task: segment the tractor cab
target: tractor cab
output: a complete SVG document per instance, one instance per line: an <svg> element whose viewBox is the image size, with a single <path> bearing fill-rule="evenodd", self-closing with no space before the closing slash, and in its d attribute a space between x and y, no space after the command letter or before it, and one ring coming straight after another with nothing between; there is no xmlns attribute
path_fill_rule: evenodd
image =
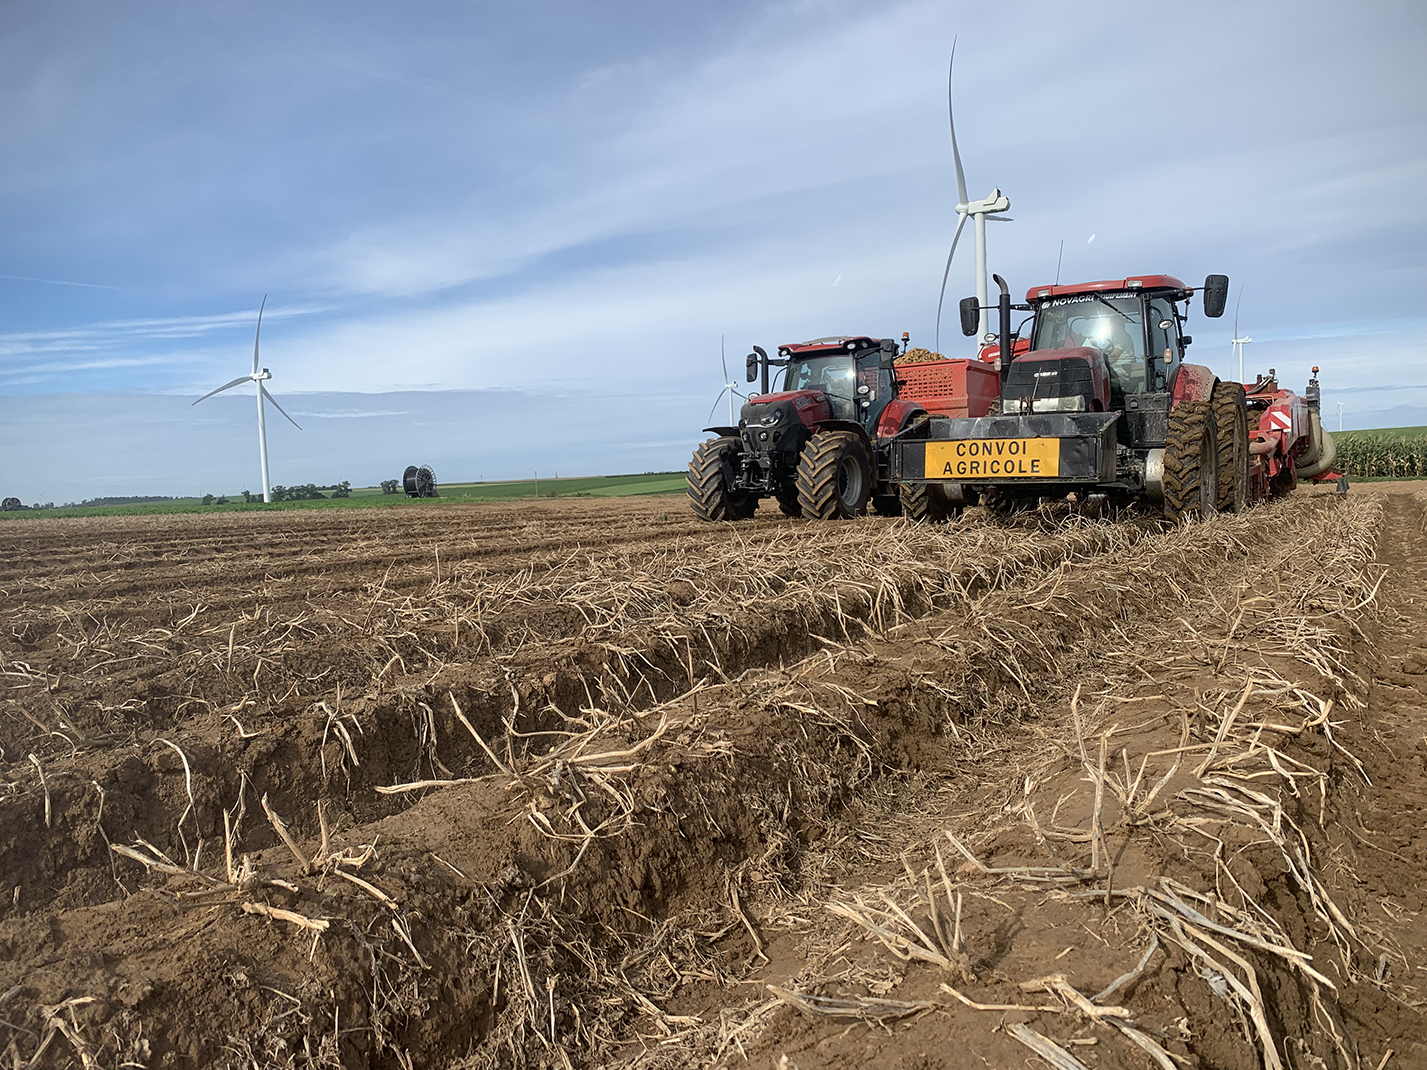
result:
<svg viewBox="0 0 1427 1070"><path fill-rule="evenodd" d="M775 450L797 453L816 430L842 428L874 435L878 420L896 392L892 366L898 351L895 342L862 336L836 336L778 347L778 357L770 357L757 347L749 356L747 370L750 383L762 375L762 391L749 399L742 409L739 427L728 432L740 434L750 452ZM770 367L780 368L778 390L770 390Z"/></svg>
<svg viewBox="0 0 1427 1070"><path fill-rule="evenodd" d="M812 391L824 395L830 419L859 423L870 432L885 405L893 398L894 386L891 363L884 360L880 341L869 338L830 337L801 344L780 346L779 356L787 361L782 378L782 394Z"/></svg>
<svg viewBox="0 0 1427 1070"><path fill-rule="evenodd" d="M1113 412L1140 407L1126 400L1169 392L1188 338L1181 333L1183 314L1175 303L1187 299L1193 290L1170 276L1145 276L1064 286L1039 287L1028 292L1027 302L1034 315L1029 351L1015 358L1005 375L1002 396L1003 414L1042 412Z"/></svg>

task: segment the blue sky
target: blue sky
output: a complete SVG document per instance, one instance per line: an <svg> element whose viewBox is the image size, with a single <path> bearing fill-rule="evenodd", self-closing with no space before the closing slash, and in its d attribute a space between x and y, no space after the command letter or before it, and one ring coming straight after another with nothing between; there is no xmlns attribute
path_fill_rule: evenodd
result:
<svg viewBox="0 0 1427 1070"><path fill-rule="evenodd" d="M1216 270L1231 275L1252 371L1273 365L1294 386L1321 364L1329 426L1382 426L1427 423L1427 75L1417 53L1427 36L1427 12L1420 3L1147 5L1016 3L510 3L116 4L9 0L0 14L0 493L57 502L102 494L231 491L257 483L251 398L191 399L247 370L257 304L268 294L262 348L273 391L305 429L270 425L274 482L373 482L427 461L446 479L669 469L683 465L720 387L720 335L735 365L748 348L844 331L932 341L941 269L957 218L944 99L946 58L956 34L958 130L972 196L1003 188L1016 221L991 229L990 263L1020 291L1051 279L1064 241L1063 281L1165 271L1193 282ZM1231 316L1194 322L1192 359L1230 374ZM949 300L973 290L967 241L953 266ZM966 344L948 321L942 347L955 356Z"/></svg>

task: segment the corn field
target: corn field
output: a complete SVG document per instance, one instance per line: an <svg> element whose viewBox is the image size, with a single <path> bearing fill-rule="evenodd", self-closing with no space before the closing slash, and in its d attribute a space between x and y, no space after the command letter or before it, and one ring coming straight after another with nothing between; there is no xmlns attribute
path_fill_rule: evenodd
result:
<svg viewBox="0 0 1427 1070"><path fill-rule="evenodd" d="M1396 429L1350 432L1334 435L1337 451L1337 467L1350 475L1406 478L1427 476L1427 428Z"/></svg>

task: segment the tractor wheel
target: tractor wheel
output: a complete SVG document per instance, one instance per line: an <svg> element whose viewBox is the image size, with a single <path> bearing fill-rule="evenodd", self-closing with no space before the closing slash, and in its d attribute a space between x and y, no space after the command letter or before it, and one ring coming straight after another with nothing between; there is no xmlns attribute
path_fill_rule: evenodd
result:
<svg viewBox="0 0 1427 1070"><path fill-rule="evenodd" d="M923 483L919 484L901 484L898 489L903 515L913 522L941 523L962 512L960 506L948 500L944 491L939 485Z"/></svg>
<svg viewBox="0 0 1427 1070"><path fill-rule="evenodd" d="M1240 513L1250 506L1248 419L1243 385L1230 382L1220 382L1214 386L1211 401L1216 428L1218 456L1218 490L1217 511L1224 513Z"/></svg>
<svg viewBox="0 0 1427 1070"><path fill-rule="evenodd" d="M993 486L982 491L980 495L980 503L987 513L1001 519L1008 518L1033 506L1036 502L1035 498L1014 494L999 486Z"/></svg>
<svg viewBox="0 0 1427 1070"><path fill-rule="evenodd" d="M779 508L785 516L793 518L801 518L803 514L798 498L796 487L789 487L777 491L775 495Z"/></svg>
<svg viewBox="0 0 1427 1070"><path fill-rule="evenodd" d="M698 447L688 467L687 479L692 511L699 518L706 521L739 520L751 518L757 508L758 500L756 495L730 488L725 471L725 462L732 462L743 447L740 440L730 436L707 440Z"/></svg>
<svg viewBox="0 0 1427 1070"><path fill-rule="evenodd" d="M813 519L844 519L859 516L865 512L871 489L871 466L863 442L852 432L824 431L813 436L802 450L796 473L797 499L804 516Z"/></svg>
<svg viewBox="0 0 1427 1070"><path fill-rule="evenodd" d="M1217 509L1219 460L1217 429L1209 402L1183 402L1170 413L1164 460L1164 513L1169 520L1179 520L1191 516L1211 517Z"/></svg>
<svg viewBox="0 0 1427 1070"><path fill-rule="evenodd" d="M895 493L874 495L871 500L873 508L879 516L890 517L898 517L904 515L903 503L899 493Z"/></svg>

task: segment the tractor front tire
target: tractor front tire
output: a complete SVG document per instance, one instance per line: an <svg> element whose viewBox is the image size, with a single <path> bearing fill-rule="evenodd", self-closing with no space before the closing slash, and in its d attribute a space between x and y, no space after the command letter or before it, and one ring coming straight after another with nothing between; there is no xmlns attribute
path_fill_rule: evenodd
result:
<svg viewBox="0 0 1427 1070"><path fill-rule="evenodd" d="M943 523L961 512L961 506L950 501L940 485L923 483L919 484L900 484L898 490L904 516L915 523Z"/></svg>
<svg viewBox="0 0 1427 1070"><path fill-rule="evenodd" d="M784 515L791 518L801 518L803 514L798 498L796 487L788 487L777 491L775 495L779 508Z"/></svg>
<svg viewBox="0 0 1427 1070"><path fill-rule="evenodd" d="M1240 383L1220 382L1214 386L1210 400L1216 427L1218 458L1218 498L1215 509L1222 513L1241 513L1252 503L1249 470L1249 447L1248 420L1244 388Z"/></svg>
<svg viewBox="0 0 1427 1070"><path fill-rule="evenodd" d="M819 520L846 519L865 514L872 483L871 465L864 442L854 433L841 431L824 431L813 436L802 450L796 472L796 483L798 502L805 517Z"/></svg>
<svg viewBox="0 0 1427 1070"><path fill-rule="evenodd" d="M1219 464L1217 427L1210 402L1183 402L1171 411L1164 455L1164 516L1174 522L1193 516L1208 518L1216 512L1219 499L1218 482Z"/></svg>
<svg viewBox="0 0 1427 1070"><path fill-rule="evenodd" d="M757 509L758 499L754 494L739 491L730 486L726 470L743 448L740 440L730 435L706 441L698 447L688 467L687 479L692 511L699 519L707 521L743 520L751 518Z"/></svg>

